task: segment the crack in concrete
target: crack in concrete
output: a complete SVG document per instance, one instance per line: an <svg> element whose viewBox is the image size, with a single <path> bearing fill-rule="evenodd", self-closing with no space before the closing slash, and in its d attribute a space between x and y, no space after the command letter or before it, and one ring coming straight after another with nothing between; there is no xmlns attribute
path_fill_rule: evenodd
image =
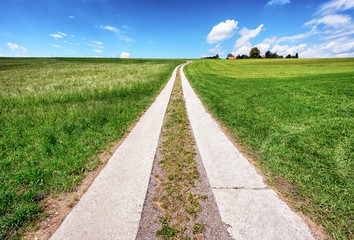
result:
<svg viewBox="0 0 354 240"><path fill-rule="evenodd" d="M223 190L271 190L271 188L267 186L265 187L254 188L244 187L212 187L212 189Z"/></svg>

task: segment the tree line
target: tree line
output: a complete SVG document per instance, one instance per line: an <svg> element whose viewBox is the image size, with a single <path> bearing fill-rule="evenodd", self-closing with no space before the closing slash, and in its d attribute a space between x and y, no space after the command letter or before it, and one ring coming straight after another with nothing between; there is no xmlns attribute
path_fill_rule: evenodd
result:
<svg viewBox="0 0 354 240"><path fill-rule="evenodd" d="M279 56L276 52L272 53L272 52L268 50L263 57L262 55L261 57L260 51L257 47L253 47L250 51L249 55L242 55L238 54L236 57L232 54L230 53L228 54L226 59L239 59L258 58L284 58L284 56L280 55ZM204 57L201 59L220 59L219 55L217 53L215 56ZM299 56L297 52L295 55L288 54L285 58L299 58Z"/></svg>
<svg viewBox="0 0 354 240"><path fill-rule="evenodd" d="M276 52L272 53L272 52L268 50L263 57L262 55L261 57L260 51L257 47L253 47L250 51L249 55L240 55L240 54L235 57L234 55L230 53L227 55L227 59L232 58L242 59L251 58L284 58L284 56L280 55L279 56ZM288 54L285 58L299 58L299 56L297 52L295 55Z"/></svg>

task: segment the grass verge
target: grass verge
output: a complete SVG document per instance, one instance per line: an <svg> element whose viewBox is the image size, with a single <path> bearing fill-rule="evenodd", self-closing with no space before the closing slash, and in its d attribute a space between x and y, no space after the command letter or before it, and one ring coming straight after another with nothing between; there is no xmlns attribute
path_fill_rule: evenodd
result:
<svg viewBox="0 0 354 240"><path fill-rule="evenodd" d="M126 130L151 103L167 81L175 66L183 62L182 60L101 59L68 59L0 58L0 194L0 239L18 239L24 226L31 223L41 215L43 207L39 202L51 193L72 191L82 179L85 171L89 171L95 168L99 162L98 154L122 137Z"/></svg>
<svg viewBox="0 0 354 240"><path fill-rule="evenodd" d="M157 237L164 239L202 239L202 235L204 224L197 222L196 218L198 214L202 209L200 202L207 197L205 195L201 195L194 189L196 181L199 181L199 173L194 157L196 156L194 139L190 131L189 122L183 97L180 74L178 69L176 80L166 114L162 134L163 141L160 150L162 157L158 165L163 169L163 174L154 176L159 184L153 199L153 204L162 211L162 216L160 217L161 229L157 231Z"/></svg>
<svg viewBox="0 0 354 240"><path fill-rule="evenodd" d="M269 178L267 182L276 186L289 200L293 207L309 216L314 221L321 224L332 238L341 239L353 239L353 211L354 203L353 164L354 128L353 123L354 103L353 99L354 59L265 59L261 60L228 61L224 60L204 60L196 61L185 67L186 75L206 106L219 121L224 125L242 148L246 152L254 159Z"/></svg>

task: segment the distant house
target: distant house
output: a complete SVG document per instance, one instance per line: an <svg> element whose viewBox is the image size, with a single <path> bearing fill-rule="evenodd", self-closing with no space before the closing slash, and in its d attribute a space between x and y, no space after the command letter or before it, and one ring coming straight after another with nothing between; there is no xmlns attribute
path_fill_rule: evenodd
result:
<svg viewBox="0 0 354 240"><path fill-rule="evenodd" d="M237 55L236 57L229 57L226 59L237 59Z"/></svg>
<svg viewBox="0 0 354 240"><path fill-rule="evenodd" d="M262 56L262 58L266 58L266 56Z"/></svg>

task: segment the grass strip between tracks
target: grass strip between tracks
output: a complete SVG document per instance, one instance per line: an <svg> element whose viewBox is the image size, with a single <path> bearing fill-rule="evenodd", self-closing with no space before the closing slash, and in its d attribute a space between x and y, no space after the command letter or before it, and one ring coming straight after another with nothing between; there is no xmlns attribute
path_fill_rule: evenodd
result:
<svg viewBox="0 0 354 240"><path fill-rule="evenodd" d="M199 181L199 173L194 157L196 156L194 139L191 133L183 96L180 75L178 71L175 83L167 110L162 135L163 140L160 149L162 157L158 165L163 169L163 174L154 176L159 184L153 199L153 205L162 212L160 219L161 225L161 229L157 231L157 237L164 239L202 239L204 224L197 222L196 218L198 214L202 209L200 202L207 197L205 195L201 195L194 189L196 181Z"/></svg>

